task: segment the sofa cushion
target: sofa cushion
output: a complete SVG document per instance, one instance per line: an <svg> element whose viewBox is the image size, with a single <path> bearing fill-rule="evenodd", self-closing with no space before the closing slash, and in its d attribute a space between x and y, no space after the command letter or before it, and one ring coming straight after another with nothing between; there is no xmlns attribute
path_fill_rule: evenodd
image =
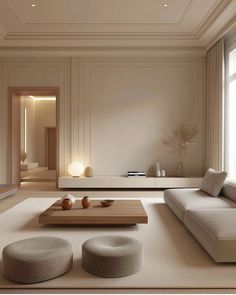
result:
<svg viewBox="0 0 236 295"><path fill-rule="evenodd" d="M216 262L236 262L236 209L201 209L187 210L185 214L184 223L189 230Z"/></svg>
<svg viewBox="0 0 236 295"><path fill-rule="evenodd" d="M219 172L212 169L209 169L205 175L201 183L199 188L204 192L205 192L210 195L216 197L218 196L222 188L227 175L227 173L225 172Z"/></svg>
<svg viewBox="0 0 236 295"><path fill-rule="evenodd" d="M228 208L232 208L236 207L236 203L224 197L213 197L205 193L198 189L193 189L169 189L164 191L164 199L167 204L172 210L178 216L181 221L185 221L184 220L185 209L199 209Z"/></svg>
<svg viewBox="0 0 236 295"><path fill-rule="evenodd" d="M224 197L228 198L236 202L236 183L228 180L228 182L227 180L223 186L221 193Z"/></svg>

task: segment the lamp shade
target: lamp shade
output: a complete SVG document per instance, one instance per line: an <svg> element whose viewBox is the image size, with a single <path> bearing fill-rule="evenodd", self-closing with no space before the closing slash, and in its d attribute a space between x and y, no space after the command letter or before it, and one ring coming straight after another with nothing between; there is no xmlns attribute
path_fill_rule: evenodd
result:
<svg viewBox="0 0 236 295"><path fill-rule="evenodd" d="M68 168L68 172L71 176L76 177L78 177L82 175L84 170L84 168L82 164L83 163L77 162L73 162L69 164Z"/></svg>

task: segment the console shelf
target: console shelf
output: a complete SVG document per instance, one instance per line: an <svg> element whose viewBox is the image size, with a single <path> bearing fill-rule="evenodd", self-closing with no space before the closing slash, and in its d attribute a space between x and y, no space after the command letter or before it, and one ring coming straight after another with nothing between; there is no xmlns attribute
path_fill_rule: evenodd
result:
<svg viewBox="0 0 236 295"><path fill-rule="evenodd" d="M157 188L155 189L162 188L170 188L193 187L198 187L202 179L201 177L153 177L135 178L118 176L110 177L77 177L79 178L68 176L59 177L58 184L59 188Z"/></svg>

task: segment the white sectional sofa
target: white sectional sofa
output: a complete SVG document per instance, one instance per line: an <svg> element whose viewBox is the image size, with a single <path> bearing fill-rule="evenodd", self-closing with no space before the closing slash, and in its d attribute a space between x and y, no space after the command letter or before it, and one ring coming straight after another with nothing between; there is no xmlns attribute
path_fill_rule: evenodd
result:
<svg viewBox="0 0 236 295"><path fill-rule="evenodd" d="M164 200L168 206L184 224L192 234L212 257L217 262L236 262L236 183L230 182L229 181L224 184L219 196L215 197L209 195L199 189L169 189L164 192Z"/></svg>

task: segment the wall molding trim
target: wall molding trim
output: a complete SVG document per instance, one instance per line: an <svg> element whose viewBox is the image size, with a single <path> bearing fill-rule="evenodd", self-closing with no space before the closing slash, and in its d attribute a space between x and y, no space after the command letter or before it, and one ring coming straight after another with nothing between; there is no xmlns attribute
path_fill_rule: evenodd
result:
<svg viewBox="0 0 236 295"><path fill-rule="evenodd" d="M150 47L142 46L136 46L130 47L124 46L114 47L110 46L106 48L104 47L79 47L75 46L70 48L62 47L53 48L43 47L40 48L16 47L14 49L11 47L0 47L0 57L7 58L12 58L17 57L25 58L30 56L40 58L38 57L44 58L53 57L62 58L66 56L73 58L126 58L132 58L136 57L139 58L143 58L174 57L172 58L181 57L202 57L206 56L206 48L201 46L193 46L191 47L187 46L183 47L177 46L160 46L162 47L154 46Z"/></svg>
<svg viewBox="0 0 236 295"><path fill-rule="evenodd" d="M224 11L227 7L232 1L233 0L228 0L224 1L221 1L217 3L217 5L211 14L206 16L204 20L198 27L195 31L194 34L199 38L206 33L209 28L210 27L211 27L220 15L220 14L224 12Z"/></svg>
<svg viewBox="0 0 236 295"><path fill-rule="evenodd" d="M100 68L103 69L138 69L149 69L162 68L179 69L191 69L193 82L196 88L194 88L192 93L195 98L192 98L196 103L200 96L202 99L202 104L204 107L204 82L203 80L204 74L200 74L204 72L204 59L196 58L172 58L171 59L167 58L159 58L153 59L149 58L135 59L113 58L107 59L87 58L74 60L74 72L78 66L79 75L77 76L79 88L79 101L71 101L75 109L79 111L79 119L74 119L79 121L79 132L76 134L78 138L73 140L78 144L73 147L72 158L82 161L86 167L87 166L91 165L92 155L92 151L91 140L92 132L91 96L91 79L92 71ZM205 123L203 122L200 132L202 135L202 150L205 151ZM203 154L202 165L202 173L206 172L204 164L205 159ZM203 119L204 117L204 109L203 111Z"/></svg>
<svg viewBox="0 0 236 295"><path fill-rule="evenodd" d="M52 36L45 38L21 39L8 39L0 40L0 47L16 48L27 47L31 48L38 47L38 48L45 47L53 47L58 49L59 51L61 47L71 48L76 47L84 48L83 47L97 48L106 47L108 48L113 47L127 47L127 46L135 48L142 47L150 48L155 47L164 47L162 46L171 47L206 47L206 41L196 38L189 38L185 35L181 36L174 35L172 39L170 35L165 36L161 35L157 36L157 35L152 36L144 35L125 35L106 37L97 35L93 38L90 34L82 37L75 38L74 36L71 40L65 39L60 39L58 35L55 39Z"/></svg>
<svg viewBox="0 0 236 295"><path fill-rule="evenodd" d="M10 87L17 88L23 87L29 89L33 87L37 88L47 87L45 88L55 87L59 88L60 102L60 108L59 137L59 152L60 156L58 173L63 175L70 160L70 120L69 122L70 114L70 87L69 89L70 82L69 65L70 61L67 59L49 59L37 58L20 59L14 58L16 59L1 59L3 76L2 85L2 97L0 97L2 104L0 112L3 122L1 130L2 131L0 141L2 148L2 154L5 155L1 160L2 172L2 183L8 183L9 181L8 163L7 159L9 158L8 135L8 108L9 100L8 91Z"/></svg>
<svg viewBox="0 0 236 295"><path fill-rule="evenodd" d="M207 51L208 50L221 38L224 38L224 36L227 36L227 33L230 32L231 29L235 26L236 22L236 16L233 17L233 18L229 20L221 30L220 29L216 35L215 33L215 36L209 43L207 47Z"/></svg>

